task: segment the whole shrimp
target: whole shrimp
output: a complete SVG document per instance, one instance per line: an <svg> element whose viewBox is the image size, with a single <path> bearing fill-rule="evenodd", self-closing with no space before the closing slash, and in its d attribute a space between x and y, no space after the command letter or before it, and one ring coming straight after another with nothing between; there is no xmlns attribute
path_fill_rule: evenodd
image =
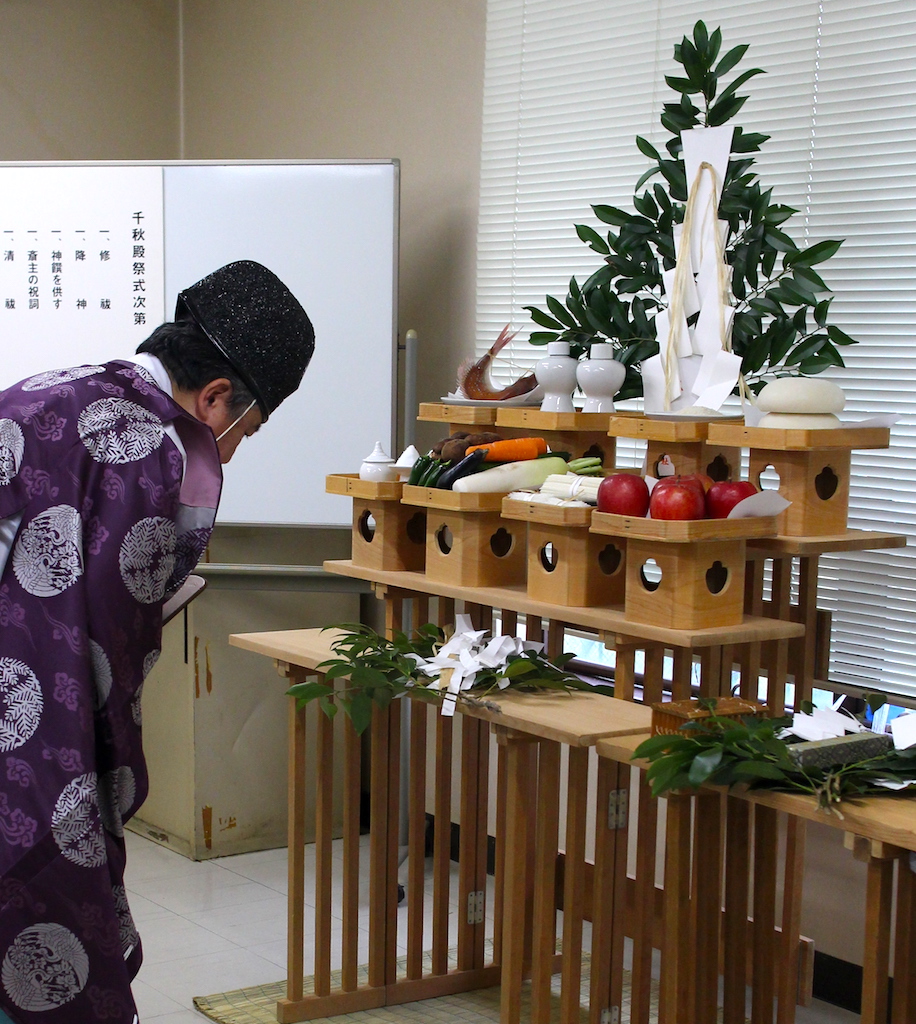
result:
<svg viewBox="0 0 916 1024"><path fill-rule="evenodd" d="M499 389L495 389L490 379L489 368L494 358L518 332L510 332L508 323L500 333L497 339L485 355L476 361L466 360L459 366L457 383L460 390L469 399L488 401L498 401L523 395L533 390L538 385L534 373L527 373L506 387Z"/></svg>

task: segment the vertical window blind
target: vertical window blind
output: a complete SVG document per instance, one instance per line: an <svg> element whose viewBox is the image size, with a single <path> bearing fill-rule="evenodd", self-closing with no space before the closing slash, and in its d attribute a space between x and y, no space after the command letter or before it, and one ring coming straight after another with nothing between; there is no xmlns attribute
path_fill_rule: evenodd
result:
<svg viewBox="0 0 916 1024"><path fill-rule="evenodd" d="M888 450L853 452L849 526L909 535L916 533L916 89L916 7L907 0L651 0L490 0L488 8L478 251L478 355L484 352L507 322L520 330L493 375L504 383L535 363L544 350L526 344L533 325L523 306L543 306L546 293L563 298L572 275L583 281L600 266L600 258L579 240L573 226L581 222L606 232L590 210L594 202L632 209L633 186L650 164L634 144L639 134L660 148L670 136L658 121L663 104L676 96L664 83L665 74L678 74L672 48L702 17L708 28L722 27L724 52L743 42L751 47L733 75L753 66L766 70L738 91L752 97L732 123L771 136L756 159L756 170L775 200L799 210L784 226L800 246L835 237L847 240L836 256L818 268L835 294L831 319L861 343L842 350L847 367L828 374L847 394L845 421L892 413L898 417ZM831 681L916 695L916 547L821 557L819 604L833 612Z"/></svg>

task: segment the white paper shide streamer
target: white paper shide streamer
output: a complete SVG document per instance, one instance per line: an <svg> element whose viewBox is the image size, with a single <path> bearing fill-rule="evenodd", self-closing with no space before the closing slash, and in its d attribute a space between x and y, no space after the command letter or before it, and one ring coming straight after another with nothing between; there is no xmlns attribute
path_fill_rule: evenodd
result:
<svg viewBox="0 0 916 1024"><path fill-rule="evenodd" d="M473 629L469 615L457 615L454 635L441 647L433 658L425 659L416 654L408 655L415 660L420 671L432 678L428 686L433 689L446 689L440 713L445 716L454 716L459 693L474 686L479 672L504 669L510 657L530 651L541 652L544 644L508 636L495 636L489 639L486 631ZM506 688L510 681L504 676L496 681L500 689Z"/></svg>
<svg viewBox="0 0 916 1024"><path fill-rule="evenodd" d="M739 381L741 358L731 351L731 330L734 313L730 285L730 270L724 257L729 225L717 217L730 152L734 128L722 126L692 129L681 133L689 192L684 221L674 229L676 267L663 273L663 283L669 306L655 316L659 354L643 362L644 408L647 413L674 412L694 409L718 410ZM692 327L688 326L688 319L698 314Z"/></svg>

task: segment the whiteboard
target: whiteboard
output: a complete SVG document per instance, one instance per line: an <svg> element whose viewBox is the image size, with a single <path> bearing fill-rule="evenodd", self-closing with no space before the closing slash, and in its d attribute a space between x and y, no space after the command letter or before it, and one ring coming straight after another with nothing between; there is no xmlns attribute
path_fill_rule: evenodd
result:
<svg viewBox="0 0 916 1024"><path fill-rule="evenodd" d="M303 162L265 161L0 165L0 336L3 342L0 388L48 368L129 356L157 324L173 317L177 293L226 263L245 258L261 262L282 279L305 307L316 330L316 351L299 390L273 413L264 429L242 443L226 468L218 523L278 525L344 525L350 522L349 502L323 492L327 473L354 471L378 440L391 453L395 431L397 343L396 316L399 177L397 161ZM83 237L93 244L78 248Z"/></svg>

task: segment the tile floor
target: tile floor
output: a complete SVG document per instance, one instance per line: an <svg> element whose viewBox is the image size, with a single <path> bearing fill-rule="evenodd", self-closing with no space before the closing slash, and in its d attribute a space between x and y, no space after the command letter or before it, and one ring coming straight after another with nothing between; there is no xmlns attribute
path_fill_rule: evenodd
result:
<svg viewBox="0 0 916 1024"><path fill-rule="evenodd" d="M200 1024L207 1019L193 1009L192 997L281 980L285 977L287 864L285 849L258 852L196 863L133 833L127 832L128 858L126 881L131 906L144 943L144 963L133 987L141 1024ZM797 1024L846 1024L860 1017L821 1003L798 1011ZM361 931L363 963L367 957L368 931ZM335 865L340 868L342 853L340 842L334 844ZM315 862L307 850L306 867ZM335 920L339 920L339 904L334 905ZM458 889L455 875L451 893ZM339 948L339 934L332 937Z"/></svg>

